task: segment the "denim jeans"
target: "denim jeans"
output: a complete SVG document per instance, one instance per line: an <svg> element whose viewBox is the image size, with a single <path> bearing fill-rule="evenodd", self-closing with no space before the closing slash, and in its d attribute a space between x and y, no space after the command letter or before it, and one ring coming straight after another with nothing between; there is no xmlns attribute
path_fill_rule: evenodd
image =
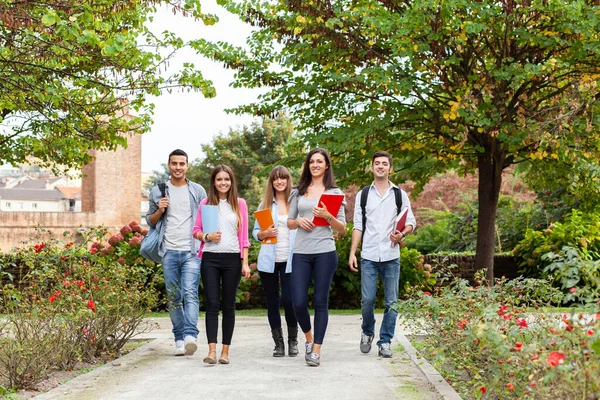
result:
<svg viewBox="0 0 600 400"><path fill-rule="evenodd" d="M168 301L168 309L173 327L172 331L176 340L183 340L185 336L192 336L197 338L198 334L198 330L197 326L199 313L199 305L198 292L201 260L189 251L180 251L168 250L162 258L162 265Z"/></svg>
<svg viewBox="0 0 600 400"><path fill-rule="evenodd" d="M310 316L308 308L308 297L309 287L312 279L314 282L313 301L314 311L314 344L322 344L328 323L328 304L330 288L338 262L338 257L336 251L314 254L293 254L291 284L292 302L297 320L303 332L306 333L311 330L311 325Z"/></svg>
<svg viewBox="0 0 600 400"><path fill-rule="evenodd" d="M260 276L266 299L268 314L268 319L271 329L277 329L281 328L280 305L282 304L284 308L286 323L288 327L297 327L297 321L292 304L291 295L291 273L286 273L287 262L276 262L274 266L274 273L258 271Z"/></svg>
<svg viewBox="0 0 600 400"><path fill-rule="evenodd" d="M375 324L374 305L376 300L378 276L381 275L384 287L384 312L383 321L380 330L380 338L377 344L390 343L394 335L397 317L397 311L391 307L398 301L398 293L400 270L400 263L398 259L382 262L376 262L364 259L361 259L361 289L362 293L361 308L363 321L362 324L362 330L365 335L374 336Z"/></svg>

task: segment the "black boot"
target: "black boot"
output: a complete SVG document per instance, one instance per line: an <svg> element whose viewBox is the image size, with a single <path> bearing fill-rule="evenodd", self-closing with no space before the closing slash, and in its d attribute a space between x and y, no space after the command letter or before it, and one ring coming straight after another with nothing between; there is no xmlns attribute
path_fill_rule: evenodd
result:
<svg viewBox="0 0 600 400"><path fill-rule="evenodd" d="M273 356L276 357L283 357L285 354L284 341L283 336L283 332L282 328L278 328L276 329L272 329L272 336L275 343L275 346L273 352Z"/></svg>
<svg viewBox="0 0 600 400"><path fill-rule="evenodd" d="M294 357L298 355L298 344L297 339L298 329L297 325L292 327L288 326L288 354L290 357Z"/></svg>

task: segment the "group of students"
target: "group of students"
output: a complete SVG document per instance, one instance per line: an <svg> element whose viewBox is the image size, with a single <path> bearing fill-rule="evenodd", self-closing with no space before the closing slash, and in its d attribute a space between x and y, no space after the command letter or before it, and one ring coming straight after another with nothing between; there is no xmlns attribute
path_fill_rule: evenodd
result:
<svg viewBox="0 0 600 400"><path fill-rule="evenodd" d="M175 355L193 355L197 349L199 303L198 288L201 278L206 300L206 331L209 352L203 361L208 364L228 364L230 347L234 330L236 294L242 276L249 279L248 250L248 210L245 200L239 197L234 173L227 165L219 165L213 169L207 195L202 186L187 179L188 157L184 150L174 150L169 156L168 167L171 175L165 197L156 186L150 191L147 223L159 231L159 246L168 298L168 308L175 338ZM338 262L334 234L343 235L346 230L344 206L334 216L319 199L323 193L344 194L336 185L330 156L326 150L317 147L307 154L298 184L293 187L290 172L284 166L276 166L270 173L259 210L270 209L275 223L263 231L255 222L252 234L257 241L276 237L276 243L261 243L257 264L267 303L268 319L275 345L272 356L279 357L285 356L285 344L279 306L283 305L288 337L288 356L299 355L297 334L299 325L305 337L305 362L311 366L321 365L321 349L327 328L329 292ZM393 337L397 313L392 305L397 301L400 266L398 243L417 226L407 194L389 181L393 158L385 151L374 153L372 161L373 183L357 193L349 265L351 271L358 272L356 252L362 239L361 264L361 306L363 317L360 349L364 354L370 351L375 329L374 308L378 276L381 275L384 286L385 307L378 345L380 357L392 357L390 344ZM207 233L203 231L202 205L218 205L218 231ZM405 208L407 212L405 228L402 232L394 230L396 216ZM217 360L218 326L219 309L222 313L221 354ZM311 282L313 286L314 325L311 321L308 305ZM319 226L312 223L315 216L324 219L328 225Z"/></svg>

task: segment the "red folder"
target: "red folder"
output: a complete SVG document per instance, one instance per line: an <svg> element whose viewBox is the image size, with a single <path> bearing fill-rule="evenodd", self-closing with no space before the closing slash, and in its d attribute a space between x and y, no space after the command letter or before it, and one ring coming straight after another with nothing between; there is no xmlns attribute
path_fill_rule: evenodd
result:
<svg viewBox="0 0 600 400"><path fill-rule="evenodd" d="M259 225L261 230L263 231L274 225L273 217L272 214L271 209L265 209L254 212L255 217ZM276 236L271 238L266 238L261 241L262 244L274 244L278 242Z"/></svg>
<svg viewBox="0 0 600 400"><path fill-rule="evenodd" d="M336 217L338 213L342 203L344 199L344 195L342 194L323 193L320 197L318 201L318 207L321 207L323 203L330 214ZM316 226L329 226L329 223L323 218L318 217L314 217L312 222Z"/></svg>
<svg viewBox="0 0 600 400"><path fill-rule="evenodd" d="M395 228L393 232L394 233L399 232L403 232L404 229L406 225L406 221L407 217L408 207L403 210L402 210L395 220ZM395 247L396 244L392 242L392 247Z"/></svg>

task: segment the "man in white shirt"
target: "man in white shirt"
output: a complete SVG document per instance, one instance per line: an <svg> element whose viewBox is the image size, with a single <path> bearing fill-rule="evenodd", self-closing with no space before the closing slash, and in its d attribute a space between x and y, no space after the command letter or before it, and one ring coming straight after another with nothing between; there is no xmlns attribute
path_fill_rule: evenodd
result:
<svg viewBox="0 0 600 400"><path fill-rule="evenodd" d="M362 293L361 308L363 321L360 348L361 352L368 353L371 349L375 327L374 305L376 297L378 276L381 275L384 288L384 314L380 332L380 338L377 343L379 356L387 358L392 357L391 344L396 324L397 312L392 306L397 303L400 271L400 243L408 233L412 232L416 226L416 221L410 206L410 201L405 191L388 180L392 167L392 156L383 150L374 154L372 160L373 183L358 192L355 200L354 225L349 260L349 267L354 272L358 272L358 263L355 253L362 238L361 261L361 289ZM407 208L406 224L402 231L395 231L397 215ZM366 190L366 205L361 199Z"/></svg>

